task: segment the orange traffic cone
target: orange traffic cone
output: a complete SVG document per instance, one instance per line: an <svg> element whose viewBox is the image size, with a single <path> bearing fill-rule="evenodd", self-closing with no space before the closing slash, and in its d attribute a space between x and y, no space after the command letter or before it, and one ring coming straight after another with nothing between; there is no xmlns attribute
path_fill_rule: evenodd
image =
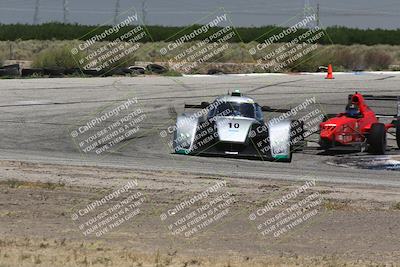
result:
<svg viewBox="0 0 400 267"><path fill-rule="evenodd" d="M333 74L333 69L331 64L328 65L328 70L327 75L325 79L334 79Z"/></svg>

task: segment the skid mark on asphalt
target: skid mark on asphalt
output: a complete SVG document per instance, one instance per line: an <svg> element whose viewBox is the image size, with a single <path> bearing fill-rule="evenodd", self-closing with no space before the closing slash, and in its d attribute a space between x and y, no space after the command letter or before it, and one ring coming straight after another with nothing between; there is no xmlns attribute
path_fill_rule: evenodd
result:
<svg viewBox="0 0 400 267"><path fill-rule="evenodd" d="M286 81L280 82L272 84L260 86L261 87L257 87L253 89L251 89L247 91L246 92L246 93L250 93L263 89L270 87L277 86L284 84L289 84L295 82L301 81L303 79L296 79L298 80Z"/></svg>
<svg viewBox="0 0 400 267"><path fill-rule="evenodd" d="M388 77L384 77L375 79L376 80L384 80L396 77L397 76L386 76Z"/></svg>

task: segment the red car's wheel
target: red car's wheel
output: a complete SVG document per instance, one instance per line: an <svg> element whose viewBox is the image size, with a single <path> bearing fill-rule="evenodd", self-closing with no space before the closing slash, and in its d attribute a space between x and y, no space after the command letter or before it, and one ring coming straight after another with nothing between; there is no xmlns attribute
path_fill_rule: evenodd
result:
<svg viewBox="0 0 400 267"><path fill-rule="evenodd" d="M400 147L400 125L397 125L396 130L396 139L398 147L399 149Z"/></svg>
<svg viewBox="0 0 400 267"><path fill-rule="evenodd" d="M385 154L386 148L386 132L385 125L382 123L373 123L371 127L370 133L368 138L369 148L369 152L376 154L381 155Z"/></svg>

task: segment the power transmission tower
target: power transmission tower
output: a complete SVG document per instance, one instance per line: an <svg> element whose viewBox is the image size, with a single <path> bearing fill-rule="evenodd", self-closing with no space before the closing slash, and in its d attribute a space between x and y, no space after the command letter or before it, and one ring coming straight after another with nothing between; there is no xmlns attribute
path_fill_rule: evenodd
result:
<svg viewBox="0 0 400 267"><path fill-rule="evenodd" d="M68 0L63 0L63 22L64 24L68 23L68 15L69 11L68 6Z"/></svg>
<svg viewBox="0 0 400 267"><path fill-rule="evenodd" d="M118 18L120 5L120 0L116 0L115 10L114 19L114 24L115 26L118 22Z"/></svg>
<svg viewBox="0 0 400 267"><path fill-rule="evenodd" d="M38 24L39 22L39 12L40 0L36 0L35 9L34 13L33 24Z"/></svg>
<svg viewBox="0 0 400 267"><path fill-rule="evenodd" d="M146 25L147 10L146 9L146 0L143 0L142 3L142 12L143 24Z"/></svg>

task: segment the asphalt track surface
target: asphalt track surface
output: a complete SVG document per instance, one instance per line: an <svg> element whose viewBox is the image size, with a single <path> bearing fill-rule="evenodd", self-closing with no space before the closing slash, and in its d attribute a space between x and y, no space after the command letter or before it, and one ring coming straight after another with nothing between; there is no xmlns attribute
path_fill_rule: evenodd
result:
<svg viewBox="0 0 400 267"><path fill-rule="evenodd" d="M279 108L293 107L309 98L315 97L318 106L328 113L335 113L343 111L348 94L358 91L369 94L395 95L400 93L400 75L389 73L373 74L337 74L334 80L325 80L322 75L241 75L166 77L139 77L32 79L0 80L0 159L78 165L93 165L142 170L167 171L177 171L183 173L193 173L245 178L297 180L314 179L323 182L364 184L400 187L400 172L396 171L362 169L345 166L346 158L367 160L371 157L364 153L325 154L313 149L295 153L292 164L227 158L185 156L172 154L167 144L172 136L161 137L159 133L175 122L176 114L183 112L184 103L198 104L202 101L211 101L217 96L236 89L256 99L259 104ZM71 131L97 114L105 107L115 106L135 96L147 116L140 125L140 130L131 138L122 142L117 150L112 152L107 151L99 155L93 153L85 154L78 149L71 135ZM395 113L394 103L376 103L377 112ZM387 154L396 156L400 154L399 150L392 148ZM341 157L344 163L340 166L331 164ZM389 143L394 146L394 142L390 139Z"/></svg>

